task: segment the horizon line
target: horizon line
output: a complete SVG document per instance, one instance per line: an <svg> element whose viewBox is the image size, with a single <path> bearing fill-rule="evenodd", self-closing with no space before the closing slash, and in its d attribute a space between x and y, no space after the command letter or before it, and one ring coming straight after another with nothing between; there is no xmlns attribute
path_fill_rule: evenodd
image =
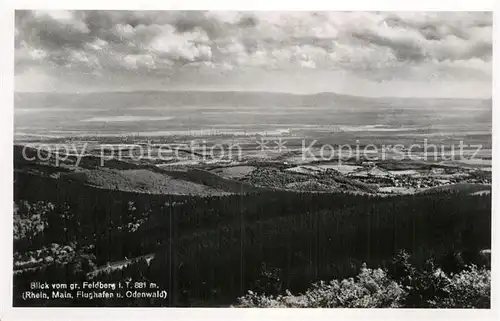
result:
<svg viewBox="0 0 500 321"><path fill-rule="evenodd" d="M212 93L218 92L221 93L252 93L275 94L284 94L294 96L301 96L332 95L357 98L380 99L435 99L450 100L454 99L461 100L492 100L492 96L488 97L456 97L434 96L370 96L362 95L344 94L336 92L323 91L311 93L303 93L280 91L250 90L228 90L206 89L187 90L181 89L172 90L166 89L156 89L146 90L139 89L137 90L120 90L98 91L65 91L61 92L55 91L18 91L14 90L14 94L58 94L62 95L73 94L93 94L116 93L134 93L147 92L170 93L192 92L197 93L201 92Z"/></svg>

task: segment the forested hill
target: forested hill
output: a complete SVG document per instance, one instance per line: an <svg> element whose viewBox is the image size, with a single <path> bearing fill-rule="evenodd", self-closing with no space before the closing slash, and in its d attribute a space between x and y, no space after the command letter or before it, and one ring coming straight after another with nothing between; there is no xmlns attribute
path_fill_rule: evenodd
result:
<svg viewBox="0 0 500 321"><path fill-rule="evenodd" d="M155 281L170 293L167 301L148 301L146 305L179 306L231 304L248 290L257 287L262 274L262 264L278 271L282 290L304 291L313 281L351 276L357 273L362 262L366 262L371 266L385 266L400 249L406 249L420 264L432 256L447 270L456 270L458 265L477 261L477 253L491 245L491 196L447 192L379 198L365 195L300 193L271 191L256 194L201 197L157 195L98 189L73 182L49 179L24 181L18 177L15 186L15 262L32 261L27 265L18 265L15 277L15 305L28 304L18 298L30 281L38 279L68 281L86 278L88 273L107 263L154 253L149 265L141 261L120 270L97 274L96 280L122 280L129 277ZM86 305L88 301L46 301L50 305ZM100 301L99 305L124 306L124 301ZM454 253L462 253L463 262L456 262ZM40 253L53 259L35 259ZM60 253L63 246L70 255ZM41 302L29 301L36 306ZM138 301L129 304L145 304Z"/></svg>

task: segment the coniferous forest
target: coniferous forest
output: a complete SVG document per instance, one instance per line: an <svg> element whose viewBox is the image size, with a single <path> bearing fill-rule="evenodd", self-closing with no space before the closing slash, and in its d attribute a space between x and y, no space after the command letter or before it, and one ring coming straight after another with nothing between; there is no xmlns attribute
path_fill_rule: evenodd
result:
<svg viewBox="0 0 500 321"><path fill-rule="evenodd" d="M355 277L364 265L388 271L394 270L394 257L403 251L409 255L415 267L424 269L430 258L444 273L458 273L470 265L485 266L479 251L491 248L491 196L442 191L435 193L383 197L363 195L274 191L255 194L204 197L153 195L100 189L68 181L29 176L20 172L15 176L14 253L27 261L36 261L41 249L47 253L43 263L14 274L14 306L230 306L249 291L272 295L306 292L315 282ZM47 282L114 281L138 281L153 282L168 293L168 299L106 300L22 300L21 295L34 280ZM128 261L117 269L106 268L123 261L125 256Z"/></svg>

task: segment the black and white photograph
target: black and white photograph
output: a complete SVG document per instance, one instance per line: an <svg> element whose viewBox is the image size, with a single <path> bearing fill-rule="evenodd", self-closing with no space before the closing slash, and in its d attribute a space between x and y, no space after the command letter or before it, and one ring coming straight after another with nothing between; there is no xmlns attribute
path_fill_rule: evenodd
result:
<svg viewBox="0 0 500 321"><path fill-rule="evenodd" d="M489 11L466 11L108 10L14 10L13 177L12 287L12 307L87 308L107 307L222 308L280 308L491 309L492 211L493 12Z"/></svg>

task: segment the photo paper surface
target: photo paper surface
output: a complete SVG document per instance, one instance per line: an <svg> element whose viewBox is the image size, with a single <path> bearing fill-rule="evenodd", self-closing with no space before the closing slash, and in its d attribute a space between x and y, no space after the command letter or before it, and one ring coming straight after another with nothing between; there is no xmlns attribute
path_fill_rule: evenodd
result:
<svg viewBox="0 0 500 321"><path fill-rule="evenodd" d="M331 308L430 308L491 309L492 194L492 12L390 11L41 10L16 10L14 49L13 226L12 307Z"/></svg>

